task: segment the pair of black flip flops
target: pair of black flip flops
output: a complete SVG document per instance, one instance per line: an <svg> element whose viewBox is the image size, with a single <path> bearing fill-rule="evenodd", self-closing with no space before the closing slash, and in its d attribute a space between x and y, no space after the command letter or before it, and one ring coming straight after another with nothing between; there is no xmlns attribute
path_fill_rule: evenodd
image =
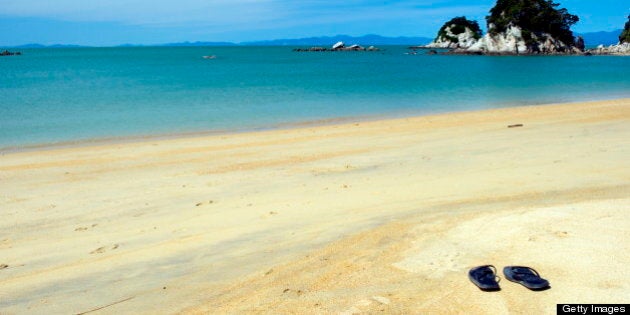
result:
<svg viewBox="0 0 630 315"><path fill-rule="evenodd" d="M534 291L544 290L549 288L549 282L541 277L540 276L537 271L529 267L519 266L508 266L503 268L503 274L507 280L518 283ZM483 291L496 291L501 290L497 280L500 279L496 274L496 268L490 264L473 268L469 272L469 279Z"/></svg>

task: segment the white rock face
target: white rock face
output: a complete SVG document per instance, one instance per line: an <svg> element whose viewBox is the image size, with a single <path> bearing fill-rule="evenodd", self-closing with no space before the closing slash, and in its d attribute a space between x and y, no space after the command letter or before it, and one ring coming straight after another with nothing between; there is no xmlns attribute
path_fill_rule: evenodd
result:
<svg viewBox="0 0 630 315"><path fill-rule="evenodd" d="M595 49L588 52L590 52L594 54L605 55L630 55L630 43L618 43L617 45L613 45L606 47L602 45L600 45Z"/></svg>
<svg viewBox="0 0 630 315"><path fill-rule="evenodd" d="M439 48L458 49L456 48L464 49L469 47L475 44L479 40L475 38L475 34L470 28L466 27L464 32L456 35L452 33L451 29L456 25L454 24L444 29L447 35L451 37L457 38L457 42L451 40L446 37L441 36L429 44L423 47L430 48Z"/></svg>
<svg viewBox="0 0 630 315"><path fill-rule="evenodd" d="M518 26L510 25L505 32L495 35L487 34L474 44L465 50L469 52L517 54L548 53L570 52L579 53L577 48L571 47L560 41L555 39L550 34L541 34L539 37L534 34L531 35L534 42L532 46L528 47L522 35L522 31ZM491 24L490 28L494 27Z"/></svg>

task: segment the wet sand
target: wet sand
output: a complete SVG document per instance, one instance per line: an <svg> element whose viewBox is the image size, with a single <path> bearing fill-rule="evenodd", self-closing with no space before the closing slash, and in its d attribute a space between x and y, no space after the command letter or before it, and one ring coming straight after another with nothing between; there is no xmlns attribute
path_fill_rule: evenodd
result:
<svg viewBox="0 0 630 315"><path fill-rule="evenodd" d="M630 298L630 218L630 98L610 101L526 107L244 133L116 143L1 154L0 160L0 313L134 313L423 313L435 311L450 313L555 313L556 303L626 303ZM466 278L468 268L482 264L506 265L519 264L534 267L551 282L551 289L536 293L503 279L501 292L481 292Z"/></svg>

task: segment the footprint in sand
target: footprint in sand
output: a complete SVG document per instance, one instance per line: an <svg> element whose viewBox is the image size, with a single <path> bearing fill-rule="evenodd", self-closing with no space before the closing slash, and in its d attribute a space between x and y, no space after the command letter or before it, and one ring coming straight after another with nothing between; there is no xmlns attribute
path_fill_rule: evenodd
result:
<svg viewBox="0 0 630 315"><path fill-rule="evenodd" d="M98 248L95 250L89 253L91 254L95 254L99 253L98 254L102 253L106 251L106 248L105 247L102 247Z"/></svg>
<svg viewBox="0 0 630 315"><path fill-rule="evenodd" d="M105 247L100 247L89 253L92 254L100 254L105 252L109 250L114 250L118 248L119 246L119 244L114 244L111 248Z"/></svg>
<svg viewBox="0 0 630 315"><path fill-rule="evenodd" d="M214 203L214 201L212 200L208 200L210 201L196 203L195 206L198 207L208 204L209 205Z"/></svg>
<svg viewBox="0 0 630 315"><path fill-rule="evenodd" d="M74 231L85 231L89 229L88 227L78 227L77 229L76 227ZM96 224L92 224L91 227L93 228L97 226L99 224L94 223Z"/></svg>
<svg viewBox="0 0 630 315"><path fill-rule="evenodd" d="M293 293L299 296L303 295L305 292L302 290L294 290L287 288L283 290L282 294Z"/></svg>

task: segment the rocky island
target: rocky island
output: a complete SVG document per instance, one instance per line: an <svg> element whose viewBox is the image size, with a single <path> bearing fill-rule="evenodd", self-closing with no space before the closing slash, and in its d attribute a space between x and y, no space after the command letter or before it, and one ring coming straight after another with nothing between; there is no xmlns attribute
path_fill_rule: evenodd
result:
<svg viewBox="0 0 630 315"><path fill-rule="evenodd" d="M446 23L440 30L435 40L424 48L449 48L454 49L448 53L458 54L515 55L524 54L583 54L585 44L581 38L575 38L570 27L579 21L578 17L569 13L565 8L558 8L559 4L549 0L498 0L495 6L490 10L490 14L486 17L488 33L482 36L477 22L468 20L464 17L457 17Z"/></svg>
<svg viewBox="0 0 630 315"><path fill-rule="evenodd" d="M348 46L343 42L340 41L334 44L331 48L320 47L300 48L296 48L292 51L301 52L328 52L349 51L380 51L380 49L373 46L370 46L367 48L356 44Z"/></svg>
<svg viewBox="0 0 630 315"><path fill-rule="evenodd" d="M482 36L482 31L479 26L478 22L469 20L464 16L456 17L447 22L441 27L435 40L422 48L463 49L468 48L479 40Z"/></svg>
<svg viewBox="0 0 630 315"><path fill-rule="evenodd" d="M0 56L6 56L21 55L21 52L11 52L7 50L3 50L5 51L0 52Z"/></svg>

